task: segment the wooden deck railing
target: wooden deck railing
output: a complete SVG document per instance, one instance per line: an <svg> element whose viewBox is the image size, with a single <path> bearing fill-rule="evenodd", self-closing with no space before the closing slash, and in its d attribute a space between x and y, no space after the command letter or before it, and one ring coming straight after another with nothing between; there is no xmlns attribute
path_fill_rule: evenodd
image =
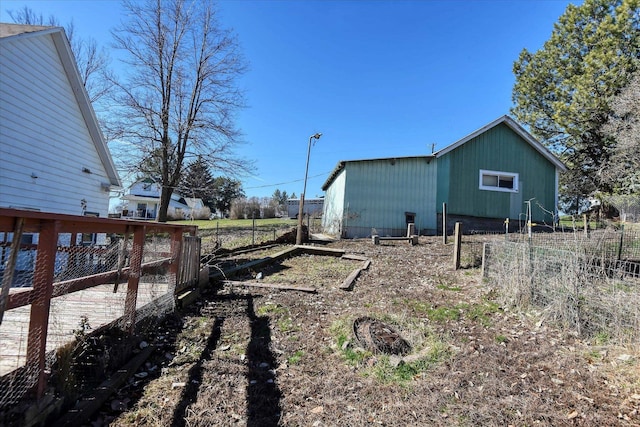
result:
<svg viewBox="0 0 640 427"><path fill-rule="evenodd" d="M26 365L36 367L39 372L36 389L38 397L42 396L46 385L45 365L47 334L49 322L51 299L57 297L107 283L126 283L127 289L124 311L129 331L134 331L139 278L146 272L152 272L161 269L166 270L177 281L192 281L194 272L193 260L196 256L193 244L187 244L189 254L183 254L183 241L185 237L197 235L197 227L158 223L154 222L66 215L0 208L0 230L3 246L2 257L3 267L2 288L0 294L0 325L5 312L27 305L31 305L27 340ZM123 236L127 240L132 236L127 265L120 260L110 269L93 274L55 282L56 254L71 250L59 247L59 236L63 233L70 234L69 244L72 248L81 244L80 234L105 234ZM32 286L20 289L11 289L18 253L22 250L35 249L35 262L32 277ZM151 234L161 234L169 236L170 248L162 258L144 262L145 242ZM37 234L37 245L22 243L22 236L25 232ZM83 250L95 252L95 248L78 248L77 254ZM181 270L181 264L189 267ZM176 283L176 288L183 287Z"/></svg>

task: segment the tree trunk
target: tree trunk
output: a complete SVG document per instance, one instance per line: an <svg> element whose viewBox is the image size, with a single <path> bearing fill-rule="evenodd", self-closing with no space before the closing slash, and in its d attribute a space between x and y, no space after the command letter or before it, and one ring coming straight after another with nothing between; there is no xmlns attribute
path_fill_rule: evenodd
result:
<svg viewBox="0 0 640 427"><path fill-rule="evenodd" d="M173 191L171 186L162 186L160 205L158 213L158 222L167 222L167 213L171 196Z"/></svg>

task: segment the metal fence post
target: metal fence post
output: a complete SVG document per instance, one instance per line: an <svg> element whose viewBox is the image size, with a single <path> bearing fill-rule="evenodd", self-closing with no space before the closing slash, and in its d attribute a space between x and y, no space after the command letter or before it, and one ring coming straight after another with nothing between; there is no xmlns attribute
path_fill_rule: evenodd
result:
<svg viewBox="0 0 640 427"><path fill-rule="evenodd" d="M443 203L442 210L442 226L443 244L447 245L447 232L446 207L446 203Z"/></svg>
<svg viewBox="0 0 640 427"><path fill-rule="evenodd" d="M617 257L618 261L622 260L621 259L622 252L623 248L624 236L624 224L621 225L620 236L620 240Z"/></svg>
<svg viewBox="0 0 640 427"><path fill-rule="evenodd" d="M482 262L481 277L486 280L487 274L487 263L488 247L488 243L484 241L483 245L482 256Z"/></svg>
<svg viewBox="0 0 640 427"><path fill-rule="evenodd" d="M454 234L455 238L454 243L454 269L456 270L460 268L461 246L461 225L460 221L455 223Z"/></svg>

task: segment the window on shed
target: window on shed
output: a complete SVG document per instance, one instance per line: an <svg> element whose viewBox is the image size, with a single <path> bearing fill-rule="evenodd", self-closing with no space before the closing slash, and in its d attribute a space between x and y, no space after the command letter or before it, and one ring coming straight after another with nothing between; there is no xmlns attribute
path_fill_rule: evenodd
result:
<svg viewBox="0 0 640 427"><path fill-rule="evenodd" d="M512 192L518 192L518 174L516 173L505 172L485 170L480 170L479 187L482 190Z"/></svg>

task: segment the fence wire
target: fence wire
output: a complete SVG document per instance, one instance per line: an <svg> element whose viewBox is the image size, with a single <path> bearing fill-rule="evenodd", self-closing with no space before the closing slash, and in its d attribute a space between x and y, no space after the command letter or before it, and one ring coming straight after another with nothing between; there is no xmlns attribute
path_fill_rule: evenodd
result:
<svg viewBox="0 0 640 427"><path fill-rule="evenodd" d="M129 267L133 255L133 235L86 234L59 234L55 252L53 298L48 308L49 316L46 344L46 370L60 390L78 390L96 385L108 370L113 369L123 362L122 357L126 352L116 342L124 342L131 325L128 319L136 318L136 325L151 316L160 316L174 309L174 294L176 278L164 268L148 269L139 282L134 316L124 311L127 294L127 280L118 276L114 282L74 291L88 277L111 271L121 272ZM42 331L33 330L29 339L30 320L32 316L32 304L5 311L0 328L0 410L6 409L20 401L37 384L40 367L26 364L28 340L43 341ZM39 261L38 246L39 234L23 235L11 286L11 294L33 290L34 281L42 280L36 267ZM171 257L170 238L162 234L146 236L142 257L143 264ZM2 266L10 254L12 232L0 237L4 243L1 250ZM30 300L35 303L46 298L35 292ZM89 335L100 328L105 330L97 337ZM0 277L6 273L0 269Z"/></svg>
<svg viewBox="0 0 640 427"><path fill-rule="evenodd" d="M523 242L495 241L486 244L484 250L483 274L490 284L498 289L504 304L526 309L531 308L540 309L545 317L567 330L571 330L586 338L596 338L603 342L613 342L621 344L636 343L640 341L640 261L620 259L618 249L608 247L610 240L604 238L595 242L586 238L561 239L557 236L547 236L542 239Z"/></svg>

